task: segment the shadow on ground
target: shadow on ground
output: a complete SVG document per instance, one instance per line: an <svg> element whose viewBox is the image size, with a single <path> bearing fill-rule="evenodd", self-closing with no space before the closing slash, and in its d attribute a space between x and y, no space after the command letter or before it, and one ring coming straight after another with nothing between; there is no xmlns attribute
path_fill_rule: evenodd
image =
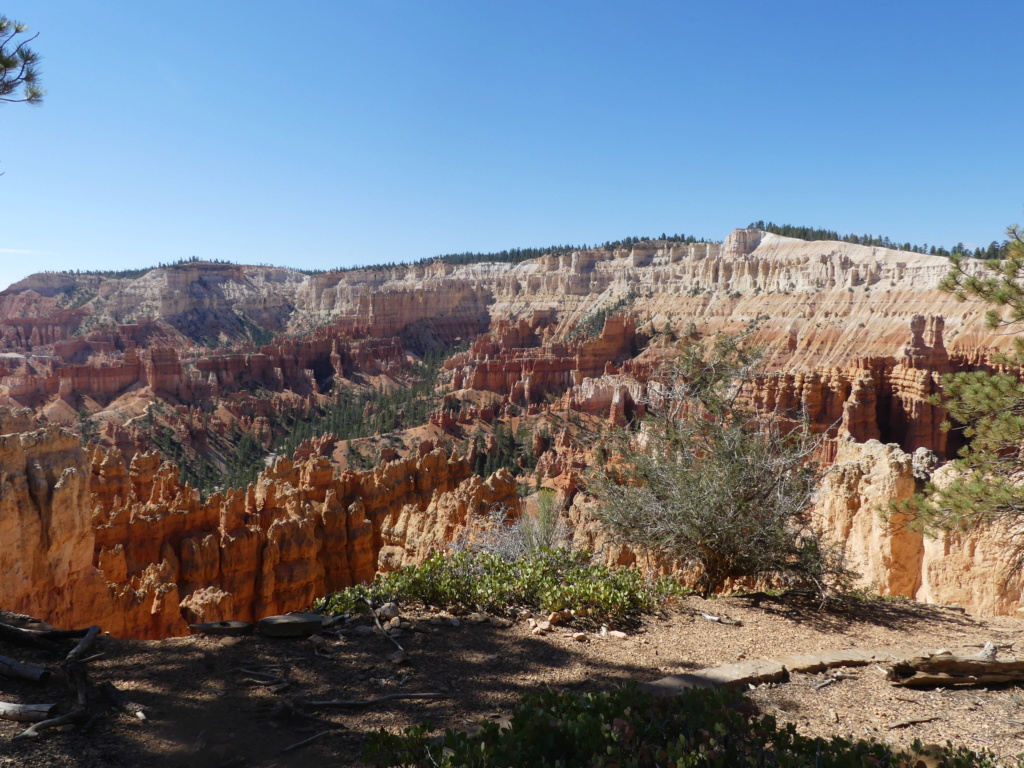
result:
<svg viewBox="0 0 1024 768"><path fill-rule="evenodd" d="M145 710L147 721L97 705L91 723L63 731L51 730L30 741L12 741L26 724L0 720L0 765L44 767L159 766L206 768L293 766L314 764L361 765L361 753L370 734L382 727L392 731L424 722L440 728L469 728L485 717L507 715L524 692L550 686L582 691L603 689L626 680L652 677L650 670L637 665L613 663L592 657L582 661L584 645L567 643L562 647L546 638L528 635L523 624L507 630L484 625L431 625L422 617L423 632L405 632L399 640L408 652L407 662L394 663L395 645L379 634L356 634L355 625L369 626L369 619L356 622L338 640L278 639L249 636L226 641L205 636L152 642L99 638L91 652L104 654L87 666L92 687L108 680ZM22 703L57 703L56 715L74 708L74 697L59 672L59 661L76 642L63 640L57 653L0 644L0 654L49 667L56 674L47 686L0 680L0 700ZM364 708L350 709L310 707L308 701L363 700L404 693L441 693L446 699L395 701ZM318 734L323 734L307 745L286 753L281 750ZM275 688L267 674L289 680L287 687Z"/></svg>

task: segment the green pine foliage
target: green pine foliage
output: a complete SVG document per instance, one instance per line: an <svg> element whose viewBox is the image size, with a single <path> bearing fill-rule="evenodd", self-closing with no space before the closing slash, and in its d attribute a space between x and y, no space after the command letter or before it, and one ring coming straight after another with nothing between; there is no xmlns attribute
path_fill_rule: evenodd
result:
<svg viewBox="0 0 1024 768"><path fill-rule="evenodd" d="M432 351L410 369L408 382L386 390L372 387L339 390L331 402L310 409L298 408L280 415L275 421L275 439L267 450L234 421L225 435L205 428L209 413L203 412L203 424L189 427L192 432L201 425L206 434L205 444L198 450L192 447L196 441L179 435L161 417L165 408L157 402L148 412L146 432L165 458L179 465L180 482L187 482L206 496L214 491L245 487L256 480L270 455L292 455L302 441L331 433L339 440L349 440L390 433L424 424L432 411L440 405L442 396L437 390L436 381L445 357L465 347ZM350 454L354 467L369 470L374 464L355 454ZM500 461L509 464L510 441L502 437L506 452ZM521 444L513 439L518 450L522 450Z"/></svg>
<svg viewBox="0 0 1024 768"><path fill-rule="evenodd" d="M450 729L441 738L431 738L429 726L408 727L401 735L382 730L373 735L363 757L370 765L424 768L504 768L511 765L538 768L634 768L664 766L679 768L854 768L909 768L916 765L940 765L949 768L993 768L1024 765L1022 758L1007 761L987 752L979 753L949 746L928 751L917 741L908 754L878 742L836 737L830 740L802 736L791 723L780 726L774 717L760 715L750 701L729 690L690 690L671 697L655 697L631 684L615 691L580 695L564 691L548 690L529 692L522 698L506 728L487 720L475 735Z"/></svg>
<svg viewBox="0 0 1024 768"><path fill-rule="evenodd" d="M410 370L410 383L387 390L372 388L357 390L340 390L329 404L315 408L309 413L286 416L281 421L282 435L275 443L274 451L289 456L302 441L328 433L340 440L349 440L411 428L424 424L441 402L441 395L436 391L438 375L445 358L458 352L460 348L428 352L420 362Z"/></svg>
<svg viewBox="0 0 1024 768"><path fill-rule="evenodd" d="M41 57L28 46L39 34L19 38L27 33L27 26L0 14L0 102L19 102L33 104L40 104L45 93L40 86L38 64Z"/></svg>
<svg viewBox="0 0 1024 768"><path fill-rule="evenodd" d="M533 454L531 436L527 430L521 430L517 435L510 427L506 427L500 420L494 423L494 438L497 451L492 455L486 451L486 441L482 432L478 431L470 438L476 445L476 459L473 470L476 474L486 479L500 469L506 469L514 475L519 475L536 467L537 457Z"/></svg>
<svg viewBox="0 0 1024 768"><path fill-rule="evenodd" d="M1001 525L1015 554L1006 565L1007 580L1024 568L1024 479L1024 383L1020 380L1024 363L1024 339L1016 337L1014 352L996 359L1006 370L1000 371L977 370L943 375L941 393L931 401L946 410L950 420L943 426L960 431L967 442L953 463L957 473L952 483L940 489L931 483L911 500L891 505L891 512L908 515L911 524L929 532L971 530L980 526ZM992 305L985 318L991 328L1024 322L1024 233L1017 227L1011 227L1006 259L986 261L982 270L960 258L954 258L951 270L938 287L962 300L980 300Z"/></svg>
<svg viewBox="0 0 1024 768"><path fill-rule="evenodd" d="M978 247L973 250L968 248L961 242L949 249L940 246L916 245L909 242L901 243L894 241L887 237L868 234L850 234L840 235L837 231L785 224L781 225L760 220L749 224L747 229L755 229L783 236L812 241L838 241L869 246L881 247L925 254L953 257L957 256L984 259L998 259L1005 258L1009 245L1008 241L998 242L992 241L987 248Z"/></svg>

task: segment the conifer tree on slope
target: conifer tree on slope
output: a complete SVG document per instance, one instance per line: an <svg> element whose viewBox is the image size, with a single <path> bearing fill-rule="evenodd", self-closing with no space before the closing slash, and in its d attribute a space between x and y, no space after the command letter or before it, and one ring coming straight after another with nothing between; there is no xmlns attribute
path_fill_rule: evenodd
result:
<svg viewBox="0 0 1024 768"><path fill-rule="evenodd" d="M944 428L961 429L969 441L953 463L958 472L952 483L940 489L930 483L924 493L906 502L892 505L893 511L909 514L916 525L928 532L966 530L993 525L1002 525L1013 547L1013 558L1007 565L1007 580L1024 569L1024 386L1019 373L1024 367L1024 336L1015 337L1013 353L996 356L995 361L1006 367L1002 372L974 371L943 375L942 392L931 401L947 410L949 419ZM938 286L961 301L980 300L991 305L985 320L990 329L1024 323L1024 232L1017 225L1009 228L1009 241L1005 258L984 261L983 269L962 255L952 256L952 269Z"/></svg>

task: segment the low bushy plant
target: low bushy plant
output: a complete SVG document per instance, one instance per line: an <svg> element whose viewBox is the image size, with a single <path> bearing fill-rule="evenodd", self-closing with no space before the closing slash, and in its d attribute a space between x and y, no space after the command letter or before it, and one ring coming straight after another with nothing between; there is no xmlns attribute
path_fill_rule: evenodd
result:
<svg viewBox="0 0 1024 768"><path fill-rule="evenodd" d="M611 692L581 695L548 690L525 695L505 730L491 720L475 735L449 729L441 739L430 738L428 726L408 728L400 736L381 730L372 736L364 758L373 765L443 768L484 768L518 766L571 768L665 766L677 768L810 767L821 768L912 768L922 754L922 746L914 744L914 757L880 743L837 738L827 740L799 735L792 724L780 726L772 716L759 716L752 703L730 691L695 690L670 698L656 698L632 686ZM1001 764L991 754L947 747L931 757L947 768L995 768Z"/></svg>
<svg viewBox="0 0 1024 768"><path fill-rule="evenodd" d="M678 582L667 578L651 582L636 568L612 568L592 563L590 553L558 549L541 551L531 558L511 561L489 552L468 551L432 554L423 564L380 575L369 586L356 586L329 596L317 607L321 610L338 613L358 610L365 606L364 598L376 604L390 600L416 603L448 609L500 612L521 608L544 612L573 609L579 618L612 626L633 624L643 613L652 611L669 598L684 594Z"/></svg>

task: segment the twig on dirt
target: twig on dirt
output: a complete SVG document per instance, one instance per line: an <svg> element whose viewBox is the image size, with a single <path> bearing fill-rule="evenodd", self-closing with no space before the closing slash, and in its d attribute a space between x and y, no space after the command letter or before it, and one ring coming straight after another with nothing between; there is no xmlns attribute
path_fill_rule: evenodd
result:
<svg viewBox="0 0 1024 768"><path fill-rule="evenodd" d="M406 694L392 694L377 698L365 700L357 700L353 701L335 700L302 702L305 706L322 707L359 708L372 706L379 703L395 700L424 699L449 699L450 695L438 693L410 693Z"/></svg>
<svg viewBox="0 0 1024 768"><path fill-rule="evenodd" d="M246 668L236 668L231 671L267 678L273 682L279 683L288 681L288 678L280 675L258 671Z"/></svg>
<svg viewBox="0 0 1024 768"><path fill-rule="evenodd" d="M820 690L836 682L836 678L830 677L823 681L814 685L813 688L815 690Z"/></svg>
<svg viewBox="0 0 1024 768"><path fill-rule="evenodd" d="M941 719L934 715L933 717L919 718L913 718L889 723L884 726L886 729L891 730L917 724L929 723Z"/></svg>
<svg viewBox="0 0 1024 768"><path fill-rule="evenodd" d="M371 601L367 598L364 597L363 600L367 605L375 621L376 625L385 636L394 643L399 650L404 652L405 649L399 644L397 640L393 637L385 630L380 621L376 611L373 606Z"/></svg>
<svg viewBox="0 0 1024 768"><path fill-rule="evenodd" d="M312 736L306 739L288 746L279 751L282 754L286 754L305 746L314 741L326 735L330 735L333 731L323 731Z"/></svg>

